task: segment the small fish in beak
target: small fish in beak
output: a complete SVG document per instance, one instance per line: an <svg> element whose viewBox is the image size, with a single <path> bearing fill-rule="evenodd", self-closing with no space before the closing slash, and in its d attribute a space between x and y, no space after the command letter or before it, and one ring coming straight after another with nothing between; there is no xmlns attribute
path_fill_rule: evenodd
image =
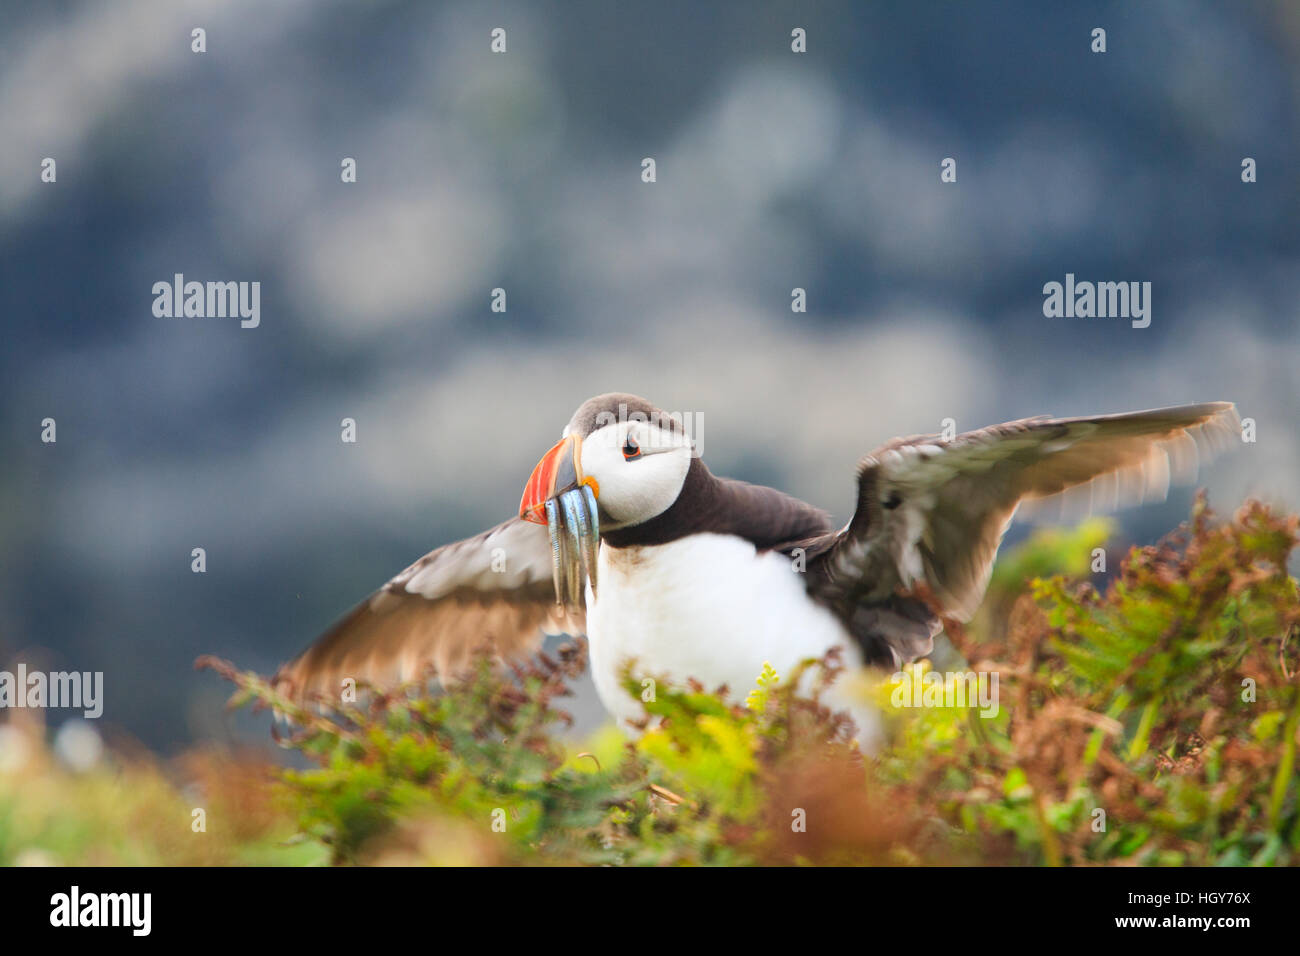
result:
<svg viewBox="0 0 1300 956"><path fill-rule="evenodd" d="M596 482L582 475L580 452L582 439L572 436L562 440L545 455L534 470L527 483L518 513L523 520L547 524L552 548L553 570L557 604L577 607L581 604L584 585L588 579L595 595L597 587L597 559L599 544L599 525Z"/></svg>

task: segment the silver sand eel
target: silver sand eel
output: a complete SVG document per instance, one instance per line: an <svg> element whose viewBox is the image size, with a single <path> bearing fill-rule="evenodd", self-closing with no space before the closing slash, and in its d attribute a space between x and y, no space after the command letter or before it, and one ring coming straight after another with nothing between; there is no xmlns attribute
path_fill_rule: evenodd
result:
<svg viewBox="0 0 1300 956"><path fill-rule="evenodd" d="M581 605L585 582L589 580L594 597L597 590L597 559L599 544L599 521L595 496L589 486L585 484L577 489L566 492L544 503L552 549L556 603L576 608Z"/></svg>

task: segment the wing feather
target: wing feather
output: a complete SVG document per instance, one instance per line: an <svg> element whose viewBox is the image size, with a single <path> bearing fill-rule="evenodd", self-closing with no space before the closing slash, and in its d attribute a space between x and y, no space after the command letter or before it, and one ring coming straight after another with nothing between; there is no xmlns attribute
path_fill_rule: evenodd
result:
<svg viewBox="0 0 1300 956"><path fill-rule="evenodd" d="M512 519L477 536L436 549L413 563L348 613L300 655L280 668L273 681L282 691L296 697L337 694L345 677L382 687L418 677L430 666L440 679L452 679L471 666L475 653L485 646L501 663L537 652L545 634L581 634L585 629L584 611L555 604L550 542L546 527Z"/></svg>
<svg viewBox="0 0 1300 956"><path fill-rule="evenodd" d="M859 470L859 502L853 519L818 555L817 575L809 582L815 594L843 606L879 604L898 595L924 593L936 613L966 621L973 615L983 597L1002 536L1017 511L1037 517L1071 517L1164 498L1171 483L1194 477L1199 461L1229 446L1240 424L1233 404L1218 402L1083 418L1030 418L965 433L947 442L932 435L893 440L865 457Z"/></svg>

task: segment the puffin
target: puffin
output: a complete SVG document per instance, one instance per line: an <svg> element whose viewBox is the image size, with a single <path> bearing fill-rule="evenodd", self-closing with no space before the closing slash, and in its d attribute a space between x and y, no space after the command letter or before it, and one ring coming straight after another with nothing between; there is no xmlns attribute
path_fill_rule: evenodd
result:
<svg viewBox="0 0 1300 956"><path fill-rule="evenodd" d="M536 654L546 635L586 636L592 680L605 710L629 733L645 722L642 701L627 690L626 677L727 688L744 694L768 664L781 676L837 648L847 676L868 668L894 669L932 654L945 621L968 622L981 603L1003 535L1018 512L1070 516L1163 499L1172 483L1194 478L1199 462L1227 447L1241 425L1232 402L1211 402L1088 417L1021 419L960 434L899 437L866 454L857 468L855 512L845 526L835 528L827 512L779 490L716 475L707 467L683 421L635 395L609 392L582 403L528 477L517 514L481 534L429 551L364 600L272 678L277 689L299 699L336 697L347 678L378 687L432 675L444 683L464 675L484 651L502 665ZM880 729L871 708L839 680L827 701L851 714L864 741Z"/></svg>

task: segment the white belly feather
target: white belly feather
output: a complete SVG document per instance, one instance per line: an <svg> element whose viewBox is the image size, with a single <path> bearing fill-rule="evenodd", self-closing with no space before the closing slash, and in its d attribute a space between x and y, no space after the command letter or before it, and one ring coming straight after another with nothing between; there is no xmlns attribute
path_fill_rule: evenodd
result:
<svg viewBox="0 0 1300 956"><path fill-rule="evenodd" d="M630 696L622 686L622 669L628 660L635 661L633 674L682 684L692 676L710 690L726 683L734 700L743 700L767 662L786 680L800 660L821 656L832 647L843 647L844 661L851 670L861 666L861 655L834 614L807 598L803 576L794 570L788 557L773 552L758 553L750 543L730 535L696 534L660 546L620 549L602 546L599 555L599 600L587 593L587 627L592 675L602 703L625 730L625 720L643 715L639 697ZM876 720L856 706L853 714L864 734L870 736Z"/></svg>

